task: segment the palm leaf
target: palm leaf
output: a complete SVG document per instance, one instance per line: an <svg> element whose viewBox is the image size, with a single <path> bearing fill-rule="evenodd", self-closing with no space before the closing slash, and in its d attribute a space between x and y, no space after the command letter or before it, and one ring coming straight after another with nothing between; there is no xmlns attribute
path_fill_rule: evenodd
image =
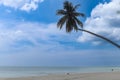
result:
<svg viewBox="0 0 120 80"><path fill-rule="evenodd" d="M74 16L79 16L84 17L86 16L82 13L74 12L74 14L73 12Z"/></svg>
<svg viewBox="0 0 120 80"><path fill-rule="evenodd" d="M75 31L78 31L78 27L76 22L75 19L72 19L73 27Z"/></svg>
<svg viewBox="0 0 120 80"><path fill-rule="evenodd" d="M72 11L73 10L73 6L71 2L67 1L65 1L64 4L64 9L67 11Z"/></svg>
<svg viewBox="0 0 120 80"><path fill-rule="evenodd" d="M69 2L67 1L65 1L64 4L64 9L68 10L69 6Z"/></svg>
<svg viewBox="0 0 120 80"><path fill-rule="evenodd" d="M57 10L56 14L59 15L66 15L66 11L65 11L61 9L62 10Z"/></svg>
<svg viewBox="0 0 120 80"><path fill-rule="evenodd" d="M67 16L64 16L58 21L57 26L57 27L61 29L65 22L66 22Z"/></svg>
<svg viewBox="0 0 120 80"><path fill-rule="evenodd" d="M81 5L79 4L78 4L74 6L73 11L74 11Z"/></svg>
<svg viewBox="0 0 120 80"><path fill-rule="evenodd" d="M83 23L75 17L73 18L76 20L77 24L81 26L82 29L83 27Z"/></svg>

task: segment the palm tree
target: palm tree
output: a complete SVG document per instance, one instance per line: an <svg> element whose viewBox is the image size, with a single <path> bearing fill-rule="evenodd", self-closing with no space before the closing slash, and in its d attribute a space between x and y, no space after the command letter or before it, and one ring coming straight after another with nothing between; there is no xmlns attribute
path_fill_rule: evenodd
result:
<svg viewBox="0 0 120 80"><path fill-rule="evenodd" d="M81 16L82 17L86 16L82 13L76 12L76 10L80 5L79 4L74 6L73 5L71 2L67 1L65 1L64 4L63 9L61 9L57 11L57 15L62 15L62 18L58 21L57 26L58 28L62 29L63 25L66 24L66 32L68 33L72 31L72 30L79 31L77 30L82 31L83 31L87 33L91 34L104 40L119 48L120 48L120 45L103 36L100 35L87 30L83 29L83 24L77 17ZM80 28L78 26L79 24Z"/></svg>

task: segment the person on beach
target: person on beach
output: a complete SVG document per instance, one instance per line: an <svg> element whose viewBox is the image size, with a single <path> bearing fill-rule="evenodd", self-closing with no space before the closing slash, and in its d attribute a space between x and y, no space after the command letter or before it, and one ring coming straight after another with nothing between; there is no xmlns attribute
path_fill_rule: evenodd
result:
<svg viewBox="0 0 120 80"><path fill-rule="evenodd" d="M70 73L67 73L68 76Z"/></svg>

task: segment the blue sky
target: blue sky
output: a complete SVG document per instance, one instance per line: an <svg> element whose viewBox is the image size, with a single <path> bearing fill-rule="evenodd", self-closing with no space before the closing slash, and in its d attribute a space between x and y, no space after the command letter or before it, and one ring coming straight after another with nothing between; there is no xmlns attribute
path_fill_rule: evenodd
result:
<svg viewBox="0 0 120 80"><path fill-rule="evenodd" d="M0 66L119 66L120 64L120 50L112 45L98 38L88 34L79 32L66 33L64 28L61 30L57 29L56 24L60 17L56 15L56 10L63 8L63 2L66 0L12 0L1 0L0 3L0 12L1 10L0 17ZM80 8L77 10L85 14L87 16L84 18L79 18L84 24L84 28L86 29L105 36L110 39L120 44L120 34L120 26L119 22L120 20L120 15L116 13L119 11L120 7L118 0L68 0L74 4L81 4Z"/></svg>

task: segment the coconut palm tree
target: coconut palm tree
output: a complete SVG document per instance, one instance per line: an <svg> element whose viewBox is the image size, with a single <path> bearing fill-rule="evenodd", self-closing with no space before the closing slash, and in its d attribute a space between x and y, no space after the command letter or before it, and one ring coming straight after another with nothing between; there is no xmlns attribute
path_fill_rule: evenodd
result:
<svg viewBox="0 0 120 80"><path fill-rule="evenodd" d="M77 12L76 10L80 5L79 4L74 6L73 5L71 2L67 1L65 1L63 7L63 9L57 10L57 15L61 15L63 17L61 18L60 19L57 24L57 27L60 29L62 29L64 24L66 25L66 32L68 33L72 31L72 30L79 31L77 30L82 31L83 31L87 33L91 34L104 40L119 48L120 48L120 45L105 37L100 35L87 30L83 29L83 24L77 17L81 16L82 17L86 16L82 13ZM78 27L79 25L80 27L81 28Z"/></svg>

